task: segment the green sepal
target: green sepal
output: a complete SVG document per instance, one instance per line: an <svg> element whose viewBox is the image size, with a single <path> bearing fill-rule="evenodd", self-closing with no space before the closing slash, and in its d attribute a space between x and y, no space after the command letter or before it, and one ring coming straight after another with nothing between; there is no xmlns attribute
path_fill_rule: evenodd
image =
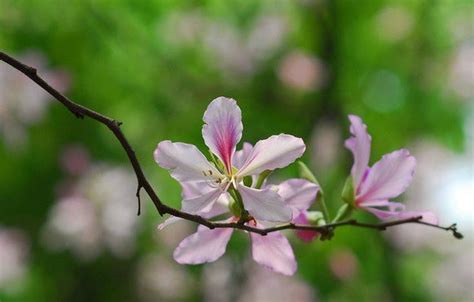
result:
<svg viewBox="0 0 474 302"><path fill-rule="evenodd" d="M246 212L243 203L242 198L238 191L234 188L230 187L228 191L231 197L231 201L229 204L229 209L235 217L243 217Z"/></svg>
<svg viewBox="0 0 474 302"><path fill-rule="evenodd" d="M238 217L240 217L242 213L241 209L238 203L231 197L230 198L229 205L229 209L233 216Z"/></svg>
<svg viewBox="0 0 474 302"><path fill-rule="evenodd" d="M309 223L312 225L322 225L326 224L324 217L322 212L318 211L308 211L306 215L307 218Z"/></svg>
<svg viewBox="0 0 474 302"><path fill-rule="evenodd" d="M308 168L306 164L301 161L298 161L299 171L300 177L309 181L317 185L320 189L321 195L322 193L321 187L320 185L316 178L309 168Z"/></svg>
<svg viewBox="0 0 474 302"><path fill-rule="evenodd" d="M270 170L264 170L259 176L257 180L257 182L255 186L256 189L261 189L262 186L266 178L270 175L272 171Z"/></svg>
<svg viewBox="0 0 474 302"><path fill-rule="evenodd" d="M330 216L329 211L325 202L323 190L315 176L307 166L306 164L301 161L298 161L299 171L300 177L313 183L319 187L315 202L320 206L323 212L324 218L326 221L330 221Z"/></svg>
<svg viewBox="0 0 474 302"><path fill-rule="evenodd" d="M238 170L236 167L232 167L232 173L233 175L237 174Z"/></svg>
<svg viewBox="0 0 474 302"><path fill-rule="evenodd" d="M342 200L347 204L352 207L355 207L355 195L354 191L353 180L351 176L349 176L346 180L341 196Z"/></svg>
<svg viewBox="0 0 474 302"><path fill-rule="evenodd" d="M335 218L333 221L333 222L337 222L342 221L347 219L351 216L354 209L350 204L343 204L339 209Z"/></svg>
<svg viewBox="0 0 474 302"><path fill-rule="evenodd" d="M252 185L253 180L251 176L246 176L243 178L243 182L245 186L249 187L253 186Z"/></svg>
<svg viewBox="0 0 474 302"><path fill-rule="evenodd" d="M222 173L225 169L224 165L220 159L209 150L209 154L210 154L211 161L218 170Z"/></svg>

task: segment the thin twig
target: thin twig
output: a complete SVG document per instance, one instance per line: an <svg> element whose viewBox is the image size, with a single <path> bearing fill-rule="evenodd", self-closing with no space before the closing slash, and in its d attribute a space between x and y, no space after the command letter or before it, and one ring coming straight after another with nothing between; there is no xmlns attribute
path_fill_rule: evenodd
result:
<svg viewBox="0 0 474 302"><path fill-rule="evenodd" d="M39 76L36 69L27 65L0 51L0 59L14 68L21 72L50 94L78 118L88 117L106 126L114 135L124 149L136 175L138 184L136 194L138 201L138 214L140 214L140 190L143 188L151 199L160 215L168 214L203 225L211 229L218 228L232 228L265 235L272 232L288 229L301 230L311 230L316 231L324 235L328 234L338 227L349 226L379 230L384 230L390 227L410 223L414 223L433 227L447 231L451 231L456 238L460 239L464 236L458 232L455 224L448 227L444 227L428 223L421 221L422 216L376 224L363 223L355 220L350 220L334 223L330 223L322 226L308 225L304 225L289 223L263 229L236 222L226 223L218 222L214 222L197 215L189 214L165 205L160 199L146 178L133 149L123 133L120 127L122 123L74 102L49 85L44 79Z"/></svg>

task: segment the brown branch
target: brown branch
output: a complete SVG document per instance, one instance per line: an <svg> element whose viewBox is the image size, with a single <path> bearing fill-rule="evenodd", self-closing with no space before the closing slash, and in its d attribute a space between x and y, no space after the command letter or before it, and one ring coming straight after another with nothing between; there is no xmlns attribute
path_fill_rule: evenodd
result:
<svg viewBox="0 0 474 302"><path fill-rule="evenodd" d="M301 230L313 230L319 232L324 236L330 236L335 228L346 226L351 226L379 230L384 230L390 227L403 224L412 223L420 224L433 227L447 231L451 231L456 238L460 239L464 236L457 231L455 224L448 227L444 227L428 223L421 221L422 217L416 217L375 224L362 223L355 220L350 220L341 222L331 223L322 226L308 225L302 225L290 223L280 225L273 227L262 229L236 222L228 223L214 222L197 215L186 213L168 206L164 204L157 195L145 176L133 149L123 133L120 127L122 123L74 102L52 87L39 76L36 69L24 64L10 56L0 51L0 59L25 75L63 104L69 111L79 118L88 117L106 126L114 135L124 149L136 175L138 183L137 187L136 196L138 200L138 214L140 214L140 190L144 189L154 204L157 210L160 215L168 214L203 225L211 229L218 228L233 228L265 235L272 232L288 229Z"/></svg>
<svg viewBox="0 0 474 302"><path fill-rule="evenodd" d="M390 227L411 223L424 225L452 232L457 239L462 239L463 235L457 231L456 223L448 227L445 227L421 221L422 216L418 216L416 217L391 221L375 224L363 223L353 219L345 221L326 224L321 226L309 225L304 225L289 223L264 229L260 229L237 223L213 223L213 228L224 228L228 227L235 228L257 233L263 235L273 232L287 229L302 230L311 230L319 232L324 236L326 235L330 235L333 230L339 227L350 226L361 228L372 229L383 231Z"/></svg>

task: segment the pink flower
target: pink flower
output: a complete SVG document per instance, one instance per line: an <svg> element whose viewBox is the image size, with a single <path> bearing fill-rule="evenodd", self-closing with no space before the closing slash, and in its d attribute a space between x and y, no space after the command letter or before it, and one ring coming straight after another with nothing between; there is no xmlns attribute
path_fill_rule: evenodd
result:
<svg viewBox="0 0 474 302"><path fill-rule="evenodd" d="M296 224L309 225L309 214L308 210L312 204L316 199L317 194L319 194L319 187L313 183L310 182L303 179L290 179L278 185L278 193L292 210L293 212L293 217L292 222ZM297 237L306 242L309 242L315 239L320 234L316 231L302 230L297 230L296 233Z"/></svg>
<svg viewBox="0 0 474 302"><path fill-rule="evenodd" d="M231 228L209 229L203 226L199 226L197 232L185 238L178 246L175 250L173 255L175 260L179 263L184 264L200 264L217 260L224 254L229 240L234 230ZM252 255L254 260L258 263L277 272L287 275L292 275L296 271L297 265L292 248L286 237L283 236L281 232L274 232L264 236L250 232L252 243ZM254 226L262 227L259 223L253 221L248 223ZM225 221L232 221L235 217Z"/></svg>
<svg viewBox="0 0 474 302"><path fill-rule="evenodd" d="M225 253L227 244L230 239L234 229L228 228L212 230L200 225L197 232L184 239L174 251L174 257L177 262L183 264L200 264L217 260ZM297 264L290 244L281 232L274 232L264 236L254 233L250 233L252 244L252 256L256 262L274 271L287 275L292 275L296 270ZM300 221L307 215L307 211L316 198L320 187L303 179L290 179L278 185L265 185L263 189L276 193L279 197L290 210L293 218L292 222L299 223L308 223L308 221ZM207 219L229 212L229 205L230 201L228 193L223 193L207 213L198 212ZM202 182L187 182L182 184L183 190L183 199L191 199L204 193L211 189ZM252 144L244 143L242 150L235 152L232 160L234 168L240 170L254 153ZM248 221L247 225L263 228L274 225L274 223L263 220L256 219ZM161 230L168 225L182 219L175 217L171 217L157 227ZM307 240L316 236L318 232L304 231L303 237ZM224 222L238 221L238 217L232 216ZM255 186L258 178L254 177L251 186Z"/></svg>
<svg viewBox="0 0 474 302"><path fill-rule="evenodd" d="M292 212L277 193L267 188L259 189L250 187L244 184L244 177L258 175L265 171L284 167L290 164L304 153L305 146L302 140L293 136L285 134L275 135L256 143L246 158L245 162L240 162L238 168L233 164L239 160L236 152L236 145L241 139L243 127L241 120L241 111L235 100L219 96L210 103L203 117L205 123L202 132L205 143L217 159L211 162L193 145L168 141L163 141L159 143L154 153L155 161L162 167L169 170L172 176L182 184L183 190L182 211L197 214L204 214L210 212L217 200L226 192L230 190L238 192L241 196L244 208L253 218L266 221L281 222L291 221ZM192 196L185 193L189 185L200 188ZM225 230L218 230L225 234Z"/></svg>
<svg viewBox="0 0 474 302"><path fill-rule="evenodd" d="M421 212L405 211L405 206L399 203L388 201L398 196L404 192L412 180L416 164L415 158L405 149L401 149L385 155L371 167L368 166L370 156L371 138L366 129L367 127L362 121L360 117L353 115L349 115L349 119L351 123L350 131L352 136L346 140L345 145L353 154L354 158L354 163L351 172L353 184L354 196L354 203L355 207L365 210L384 220L394 218L401 219L419 216L423 216L423 221L430 223L437 224L437 218L432 212Z"/></svg>
<svg viewBox="0 0 474 302"><path fill-rule="evenodd" d="M312 241L317 238L320 234L319 232L310 230L295 230L297 237L303 241L308 243ZM295 218L293 218L292 222L296 224L306 225L310 225L308 211L303 211Z"/></svg>
<svg viewBox="0 0 474 302"><path fill-rule="evenodd" d="M199 226L197 232L184 239L179 245L174 252L174 257L177 262L183 264L198 264L215 261L222 256L225 252L227 244L230 239L234 229L230 228L216 229L209 229L203 226ZM297 268L297 264L290 244L285 236L280 232L274 232L264 236L254 233L250 233L252 244L252 255L254 260L258 263L276 272L287 275L293 275ZM279 194L286 204L291 210L294 218L293 222L300 222L301 217L306 217L307 210L315 199L319 189L319 187L314 184L302 179L290 179L277 186L267 186L268 189ZM252 220L246 224L256 227L267 227L273 225L266 221ZM313 239L318 232L304 231L303 238L307 240ZM238 217L232 217L224 221L237 221ZM229 203L228 199L221 198L221 204ZM215 211L216 216L223 212ZM218 206L214 206L214 211L217 207ZM165 226L163 223L160 228Z"/></svg>

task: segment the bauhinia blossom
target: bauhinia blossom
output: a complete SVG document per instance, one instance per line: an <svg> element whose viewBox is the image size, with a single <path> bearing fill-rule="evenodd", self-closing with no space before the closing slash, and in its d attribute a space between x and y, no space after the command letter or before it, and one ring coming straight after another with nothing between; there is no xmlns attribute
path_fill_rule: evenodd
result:
<svg viewBox="0 0 474 302"><path fill-rule="evenodd" d="M264 180L269 171L287 166L303 154L305 147L303 140L283 133L258 142L253 146L245 142L241 151L236 152L236 145L240 141L242 132L241 111L234 100L220 97L211 102L204 115L205 124L202 131L205 143L213 154L210 162L194 145L165 141L159 143L154 155L156 161L160 166L169 170L172 176L180 182L183 189L182 196L182 207L184 211L200 215L206 218L212 218L225 213L231 213L230 217L223 221L241 221L250 226L263 228L279 222L299 221L306 219L307 211L316 198L319 189L316 185L302 179L291 179L277 186L264 185ZM197 232L184 239L175 250L174 257L179 264L197 264L214 261L223 255L234 228L209 229L199 225ZM295 272L297 266L291 245L281 232L274 232L264 236L251 232L252 246L252 256L256 262L282 274L291 275ZM180 219L172 217L159 226L160 229ZM312 232L304 234L306 240L318 233Z"/></svg>
<svg viewBox="0 0 474 302"><path fill-rule="evenodd" d="M437 224L437 218L432 212L421 212L405 211L405 206L400 203L389 201L403 193L411 182L415 171L416 161L414 157L410 155L409 151L405 149L401 149L385 155L371 167L368 166L370 157L371 142L371 138L367 131L367 127L363 122L360 117L353 115L349 115L351 137L345 141L345 146L353 153L354 161L351 172L352 180L351 190L353 194L351 202L353 206L367 211L382 219L390 219L394 218L401 219L422 216L423 221L435 224Z"/></svg>
<svg viewBox="0 0 474 302"><path fill-rule="evenodd" d="M302 139L286 134L275 135L256 143L249 154L239 168L234 167L236 146L241 139L243 127L241 120L241 111L235 100L223 97L218 97L211 102L203 116L204 123L202 133L205 143L213 154L213 160L209 161L194 145L164 141L159 143L154 153L155 161L162 167L169 170L172 176L184 186L188 183L198 183L202 188L201 193L191 198L182 199L182 210L191 213L206 213L210 211L220 196L226 192L239 195L242 204L238 205L249 213L253 218L267 221L280 222L290 221L292 217L292 212L277 193L268 188L254 188L244 184L244 178L258 175L266 171L284 167L290 164L302 155L306 149Z"/></svg>
<svg viewBox="0 0 474 302"><path fill-rule="evenodd" d="M203 226L199 226L197 232L184 239L178 246L174 252L174 257L177 262L183 264L199 264L208 262L212 262L218 259L225 253L226 247L234 230L233 228L215 229L209 229ZM264 236L254 233L250 233L252 244L252 257L258 263L276 272L287 275L291 275L295 273L297 265L292 248L286 237L280 232L273 232ZM308 209L314 201L319 190L318 186L305 180L299 179L290 179L278 185L268 186L269 189L279 194L287 206L292 210L294 219L292 221L296 223L301 217L305 217ZM252 220L245 224L255 227L265 227L269 226L268 221ZM309 231L305 231L303 238L307 240L312 239L317 235L317 232ZM220 204L229 204L229 198L220 198ZM236 221L240 218L233 216L224 222ZM219 211L214 212L218 215Z"/></svg>
<svg viewBox="0 0 474 302"><path fill-rule="evenodd" d="M313 202L315 201L320 189L318 185L303 179L290 179L278 185L262 186L265 188L270 188L278 193L282 198L287 206L289 206L292 210L292 222L296 224L310 224L310 217L317 212L310 213L308 210ZM243 165L253 149L253 146L249 143L244 143L242 150L236 152L235 156L234 165L235 167L239 168ZM296 235L303 241L309 242L316 238L319 234L318 232L306 230L297 230ZM255 185L257 180L254 176L253 183Z"/></svg>

